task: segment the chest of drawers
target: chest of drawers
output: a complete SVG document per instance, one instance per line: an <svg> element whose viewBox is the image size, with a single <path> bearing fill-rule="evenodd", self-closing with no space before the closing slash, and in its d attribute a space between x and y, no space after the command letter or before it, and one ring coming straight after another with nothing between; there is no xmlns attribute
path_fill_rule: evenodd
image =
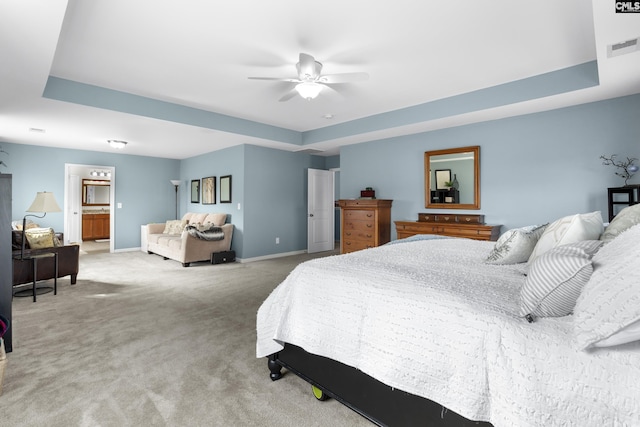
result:
<svg viewBox="0 0 640 427"><path fill-rule="evenodd" d="M390 241L391 221L391 210L392 200L376 199L360 199L348 200L339 200L339 205L341 209L341 253L347 253L363 249L379 246Z"/></svg>

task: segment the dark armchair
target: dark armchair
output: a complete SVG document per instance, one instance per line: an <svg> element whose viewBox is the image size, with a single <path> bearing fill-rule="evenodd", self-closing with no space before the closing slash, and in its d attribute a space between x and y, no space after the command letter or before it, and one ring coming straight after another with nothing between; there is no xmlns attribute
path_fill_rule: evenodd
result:
<svg viewBox="0 0 640 427"><path fill-rule="evenodd" d="M59 246L41 249L31 249L25 240L25 256L48 252L58 252L58 278L70 276L71 284L76 284L77 276L79 269L79 245L69 245ZM30 260L21 260L22 231L12 230L12 237L13 267L13 286L28 283L33 282L33 268ZM45 280L54 278L55 271L54 258L44 259L38 263L37 280ZM62 233L55 233L59 241L63 243L63 237Z"/></svg>

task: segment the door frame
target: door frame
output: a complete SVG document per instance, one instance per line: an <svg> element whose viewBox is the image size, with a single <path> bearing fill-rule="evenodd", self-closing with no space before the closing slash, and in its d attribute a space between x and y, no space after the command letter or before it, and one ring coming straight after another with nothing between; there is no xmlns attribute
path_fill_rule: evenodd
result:
<svg viewBox="0 0 640 427"><path fill-rule="evenodd" d="M327 251L335 249L335 172L331 170L327 170L314 168L307 168L307 176L308 180L307 185L307 252L310 253ZM311 245L311 233L312 229L311 224L311 218L312 214L310 205L310 201L315 199L315 188L312 188L310 178L311 171L317 171L325 173L330 177L330 182L327 189L330 196L324 201L326 205L323 204L323 210L326 209L327 213L327 218L330 224L328 231L326 236L331 243L330 248L314 251L310 251Z"/></svg>
<svg viewBox="0 0 640 427"><path fill-rule="evenodd" d="M110 239L109 244L111 253L115 253L115 216L116 170L115 166L95 165L65 163L64 196L64 206L63 210L64 216L63 220L64 224L64 232L66 237L69 231L67 214L70 210L71 206L71 201L69 197L70 192L69 188L70 176L74 174L74 170L79 170L86 174L86 179L90 178L89 173L90 169L96 169L107 170L111 172L110 199L109 211L110 213ZM82 231L82 190L78 192L80 199L79 203L80 209L80 213L78 216L78 229ZM80 183L85 176L81 174Z"/></svg>

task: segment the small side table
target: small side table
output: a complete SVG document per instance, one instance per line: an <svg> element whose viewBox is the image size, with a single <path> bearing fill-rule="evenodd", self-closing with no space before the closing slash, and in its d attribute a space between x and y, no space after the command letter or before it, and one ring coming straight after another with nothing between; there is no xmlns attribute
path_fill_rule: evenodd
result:
<svg viewBox="0 0 640 427"><path fill-rule="evenodd" d="M31 289L26 289L14 292L13 295L18 297L33 296L33 302L36 302L36 296L53 291L55 296L57 293L58 260L58 252L49 252L33 255L29 255L24 258L24 260L32 260L33 280ZM49 286L37 287L37 273L38 261L44 259L54 257L54 284L53 288Z"/></svg>

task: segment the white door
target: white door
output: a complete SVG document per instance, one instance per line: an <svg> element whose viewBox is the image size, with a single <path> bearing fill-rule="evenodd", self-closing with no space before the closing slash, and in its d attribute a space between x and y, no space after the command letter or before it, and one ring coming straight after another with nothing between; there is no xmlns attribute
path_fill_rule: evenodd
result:
<svg viewBox="0 0 640 427"><path fill-rule="evenodd" d="M67 211L65 215L66 224L65 235L65 245L74 242L81 243L81 212L80 177L77 175L69 175L69 180L66 195L68 196Z"/></svg>
<svg viewBox="0 0 640 427"><path fill-rule="evenodd" d="M335 245L334 238L334 173L331 171L312 169L308 169L308 253L310 253L333 250Z"/></svg>

